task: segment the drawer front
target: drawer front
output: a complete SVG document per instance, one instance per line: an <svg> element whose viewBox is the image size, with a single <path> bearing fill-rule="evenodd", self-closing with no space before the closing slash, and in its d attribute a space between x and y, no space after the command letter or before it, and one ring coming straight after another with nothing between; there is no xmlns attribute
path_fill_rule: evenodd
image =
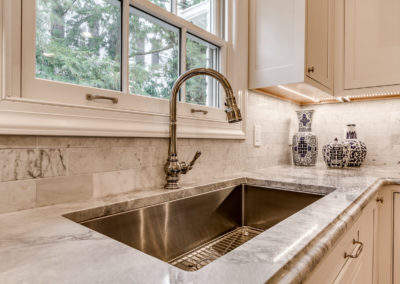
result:
<svg viewBox="0 0 400 284"><path fill-rule="evenodd" d="M367 217L363 222L365 223L361 225L359 233L358 238L359 243L355 244L354 250L351 253L347 258L346 262L334 282L336 284L343 284L347 283L356 284L372 284L373 280L373 255L374 229L373 225L374 211L370 210L364 213Z"/></svg>
<svg viewBox="0 0 400 284"><path fill-rule="evenodd" d="M337 243L313 271L305 282L309 284L332 283L360 283L365 284L372 283L373 263L373 245L375 206L375 201L371 201L363 210L361 214L356 221L344 234ZM360 271L368 266L368 270L363 276L364 282L358 282L357 275L360 275ZM354 257L345 257L345 253ZM361 242L362 244L356 243L353 240Z"/></svg>

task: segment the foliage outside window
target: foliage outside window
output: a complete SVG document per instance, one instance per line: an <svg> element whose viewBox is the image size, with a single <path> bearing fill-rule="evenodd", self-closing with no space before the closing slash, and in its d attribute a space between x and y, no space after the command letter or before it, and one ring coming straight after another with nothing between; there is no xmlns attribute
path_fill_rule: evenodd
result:
<svg viewBox="0 0 400 284"><path fill-rule="evenodd" d="M122 91L123 87L122 60L122 1L114 0L36 0L36 78L118 91ZM219 69L219 47L186 32L186 50L181 49L182 30L134 7L130 7L129 18L129 47L127 59L129 76L128 89L131 94L168 99L174 82L183 70L180 70L180 59L185 56L187 65L182 68L190 69L200 67ZM211 28L211 0L150 0L154 3L170 11L175 10L178 15L210 32ZM204 77L190 79L186 85L186 95L182 96L186 102L215 107L219 106L218 88L214 80Z"/></svg>
<svg viewBox="0 0 400 284"><path fill-rule="evenodd" d="M129 52L130 80L130 92L136 94L144 95L163 98L169 98L172 87L179 74L179 29L157 19L137 9L131 8L130 21L130 48Z"/></svg>
<svg viewBox="0 0 400 284"><path fill-rule="evenodd" d="M211 32L211 25L212 3L213 0L159 0L151 0L149 1L165 9L170 12L175 12L179 16L196 25L202 28L207 31Z"/></svg>
<svg viewBox="0 0 400 284"><path fill-rule="evenodd" d="M36 33L36 74L38 78L114 90L121 90L121 1L89 0L37 0Z"/></svg>
<svg viewBox="0 0 400 284"><path fill-rule="evenodd" d="M203 67L204 68L210 68L218 70L218 47L188 33L186 44L187 51L186 56L186 66L187 70ZM198 76L188 80L186 84L186 102L197 104L208 106L218 106L218 86L216 80L208 76Z"/></svg>
<svg viewBox="0 0 400 284"><path fill-rule="evenodd" d="M211 0L178 0L177 5L177 14L183 18L202 28L207 31L212 32L211 25L211 14L212 10L211 5Z"/></svg>

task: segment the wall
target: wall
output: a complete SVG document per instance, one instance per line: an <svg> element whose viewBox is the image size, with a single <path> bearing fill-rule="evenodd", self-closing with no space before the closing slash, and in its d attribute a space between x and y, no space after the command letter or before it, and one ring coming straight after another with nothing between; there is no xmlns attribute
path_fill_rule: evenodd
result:
<svg viewBox="0 0 400 284"><path fill-rule="evenodd" d="M364 164L375 166L395 166L400 167L400 99L394 99L392 100L368 101L326 105L320 105L306 108L315 109L313 124L313 131L318 135L319 141L319 150L318 162L323 163L321 152L322 146L332 141L336 137L340 140L344 139L346 124L355 123L357 131L358 139L366 143L367 149L367 156Z"/></svg>
<svg viewBox="0 0 400 284"><path fill-rule="evenodd" d="M136 190L145 190L162 187L164 182L163 166L167 157L168 139L134 138L53 137L33 136L0 136L0 213L59 203L83 200ZM181 161L190 161L196 150L202 151L202 155L193 170L181 178L182 182L196 179L207 182L207 178L281 164L290 164L289 130L294 128L298 106L284 101L250 92L248 99L247 140L178 139L178 153ZM263 146L253 147L253 123L261 124Z"/></svg>
<svg viewBox="0 0 400 284"><path fill-rule="evenodd" d="M168 139L136 138L63 137L23 136L0 136L0 213L66 202L70 202L95 198L137 190L146 190L162 187L164 182L163 166L167 156ZM189 161L197 149L203 153L193 170L181 178L182 182L197 180L206 183L209 176L215 177L277 165L291 164L291 152L288 146L291 134L297 130L297 121L295 113L299 106L270 97L254 93L249 93L248 101L247 138L243 140L178 139L178 153L181 161ZM321 146L338 137L341 141L344 137L346 123L356 123L358 138L366 143L368 150L365 165L400 167L400 99L312 106L315 111L313 122L313 131L318 135L319 141L318 163L322 163ZM255 123L262 126L262 147L253 147L253 129Z"/></svg>

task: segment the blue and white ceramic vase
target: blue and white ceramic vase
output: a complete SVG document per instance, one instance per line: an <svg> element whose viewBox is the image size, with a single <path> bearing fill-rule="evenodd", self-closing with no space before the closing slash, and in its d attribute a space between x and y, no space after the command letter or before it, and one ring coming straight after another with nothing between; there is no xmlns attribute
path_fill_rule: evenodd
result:
<svg viewBox="0 0 400 284"><path fill-rule="evenodd" d="M323 146L322 151L324 161L327 167L332 168L343 168L347 166L349 162L350 154L350 150L349 152L348 146L343 143L338 142L338 138L335 138L333 142L325 145Z"/></svg>
<svg viewBox="0 0 400 284"><path fill-rule="evenodd" d="M293 135L292 149L294 165L299 166L311 166L315 165L318 151L317 152L318 145L317 136L313 133L311 131L312 118L314 110L304 110L300 111L296 111L299 122L299 132Z"/></svg>
<svg viewBox="0 0 400 284"><path fill-rule="evenodd" d="M366 158L367 150L365 143L358 140L357 138L356 129L355 131L356 125L354 124L348 124L347 126L346 139L344 142L344 146L345 145L349 148L350 154L349 158L348 167L360 167L365 159Z"/></svg>

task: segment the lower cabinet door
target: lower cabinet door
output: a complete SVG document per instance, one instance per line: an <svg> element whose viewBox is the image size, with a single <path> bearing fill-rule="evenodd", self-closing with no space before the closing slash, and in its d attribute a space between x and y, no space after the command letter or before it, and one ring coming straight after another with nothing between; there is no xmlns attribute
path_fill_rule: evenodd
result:
<svg viewBox="0 0 400 284"><path fill-rule="evenodd" d="M328 284L332 283L339 284L373 284L373 279L374 263L373 259L374 253L374 236L377 212L375 197L363 210L361 215L342 237L325 258L314 270L305 281L306 284Z"/></svg>
<svg viewBox="0 0 400 284"><path fill-rule="evenodd" d="M352 252L345 252L348 254L346 263L341 270L334 282L336 284L373 284L373 255L374 233L373 223L374 217L374 211L370 210L370 211L365 212L366 216L365 223L362 230L358 231L358 239Z"/></svg>
<svg viewBox="0 0 400 284"><path fill-rule="evenodd" d="M395 192L393 196L394 196L393 217L394 218L393 223L393 268L393 283L396 284L400 284L400 194L399 192Z"/></svg>

